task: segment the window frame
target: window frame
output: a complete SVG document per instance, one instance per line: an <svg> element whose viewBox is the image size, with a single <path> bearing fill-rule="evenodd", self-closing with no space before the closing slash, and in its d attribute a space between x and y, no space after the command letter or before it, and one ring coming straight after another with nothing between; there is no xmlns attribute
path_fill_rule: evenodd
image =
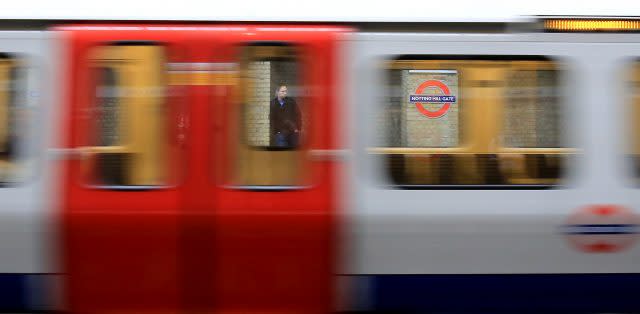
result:
<svg viewBox="0 0 640 314"><path fill-rule="evenodd" d="M309 157L312 150L310 144L311 133L316 131L311 127L313 123L313 111L310 107L310 96L306 95L304 91L309 88L310 84L308 74L310 70L305 55L305 50L309 48L305 43L290 41L252 41L235 44L234 48L237 57L238 73L239 79L234 87L233 97L229 100L232 106L238 109L227 113L225 117L229 119L232 130L229 134L226 157L229 161L232 170L223 173L220 177L223 188L233 190L253 191L257 192L309 190L316 185L312 169L313 159ZM289 147L280 148L278 147L250 145L246 133L246 123L245 119L247 96L241 92L246 85L246 73L249 62L245 56L247 47L287 47L293 50L294 57L286 60L293 60L296 64L296 86L300 88L303 96L295 96L298 107L302 103L307 112L306 121L302 112L305 110L300 109L302 124L305 130L297 146L293 148ZM302 174L298 173L295 184L245 184L234 182L233 178L238 176L236 169L239 165L237 156L241 150L266 153L291 153L300 156L300 167ZM271 100L274 92L271 87L269 93Z"/></svg>
<svg viewBox="0 0 640 314"><path fill-rule="evenodd" d="M87 158L96 156L102 153L109 153L114 149L124 149L128 144L106 146L102 145L90 145L96 140L98 129L95 125L84 125L89 136L84 136L82 141L85 145L80 147L82 158L81 173L79 177L80 185L87 189L111 191L149 191L174 189L181 185L184 175L184 170L179 161L182 157L170 153L165 162L165 169L168 182L155 185L139 185L97 184L92 182ZM168 43L160 41L136 40L117 40L97 43L87 50L86 59L87 71L91 73L100 68L106 68L102 61L96 62L95 57L99 48L119 46L155 46L162 47L163 63L161 70L165 75L159 79L163 84L162 109L169 109L173 104L172 96L170 92L171 84L170 70L168 65L171 61L170 52L173 48ZM96 92L97 87L100 83L95 74L90 74L90 85L86 108L88 117L85 122L89 124L96 119L94 111L97 107L98 99ZM167 112L163 118L166 123L166 135L165 148L171 148L170 113ZM171 168L177 168L176 177L171 177ZM118 75L116 71L116 84Z"/></svg>
<svg viewBox="0 0 640 314"><path fill-rule="evenodd" d="M567 172L579 152L577 148L570 147L566 134L561 133L559 137L566 147L553 148L541 147L513 147L503 146L502 142L496 148L494 153L484 153L498 156L502 154L564 155L562 172L556 180L562 182L549 184L417 184L397 184L386 167L386 163L382 158L392 155L461 155L468 154L475 155L479 153L468 152L470 144L465 132L460 128L458 146L452 147L384 147L370 145L373 143L367 143L366 150L368 155L374 155L378 160L374 163L380 168L376 170L384 169L381 176L388 188L411 190L484 190L491 189L504 190L559 189L567 187L569 176ZM557 71L559 96L558 105L562 116L566 115L569 107L563 83L567 74L567 67L562 58L554 55L520 55L498 54L493 55L473 54L391 54L381 60L385 66L380 67L382 82L389 87L389 63L406 60L419 62L424 61L446 62L451 61L502 61L506 62L521 61L547 62ZM464 79L465 73L458 68L446 68L458 71L458 96L461 100L465 92ZM389 94L384 94L376 104L375 115L380 114ZM459 127L464 127L467 117L460 109ZM504 136L504 129L502 124L495 134L501 138ZM559 125L564 125L566 121L558 121ZM435 68L432 70L445 70L445 68ZM414 68L407 68L401 70L410 70ZM500 105L502 111L505 105ZM504 119L503 116L496 119ZM385 128L384 132L388 132Z"/></svg>
<svg viewBox="0 0 640 314"><path fill-rule="evenodd" d="M6 162L11 164L18 167L6 176L14 180L0 180L0 188L12 188L28 184L37 179L42 168L41 161L43 157L42 152L42 148L37 145L44 140L41 133L33 126L43 124L39 123L44 118L42 112L43 108L40 99L42 82L37 78L42 72L42 65L37 63L35 59L20 52L9 52L1 51L0 58L11 60L14 64L11 70L17 79L9 84L19 83L16 85L10 85L9 89L18 90L15 94L8 96L8 114L12 101L14 109L21 109L28 112L28 117L17 124L17 128L31 127L31 133L29 138L19 138L16 147L16 152L17 158L9 159ZM12 122L8 116L7 121L7 136L9 136L10 128L10 123L16 123L16 118ZM19 164L26 161L27 165L21 165Z"/></svg>

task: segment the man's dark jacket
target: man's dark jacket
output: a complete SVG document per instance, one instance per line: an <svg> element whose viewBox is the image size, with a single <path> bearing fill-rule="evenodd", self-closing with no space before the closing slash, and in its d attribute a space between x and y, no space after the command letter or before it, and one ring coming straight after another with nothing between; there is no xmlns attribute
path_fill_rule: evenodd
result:
<svg viewBox="0 0 640 314"><path fill-rule="evenodd" d="M270 121L270 145L275 145L276 134L280 133L288 139L296 130L301 131L302 127L301 114L298 106L294 99L287 97L284 98L284 105L281 106L277 98L277 97L271 100L269 117Z"/></svg>

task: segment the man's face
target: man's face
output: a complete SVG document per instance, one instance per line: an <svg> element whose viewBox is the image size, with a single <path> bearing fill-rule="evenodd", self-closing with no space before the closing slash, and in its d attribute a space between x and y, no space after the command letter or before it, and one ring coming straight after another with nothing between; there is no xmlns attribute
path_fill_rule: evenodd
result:
<svg viewBox="0 0 640 314"><path fill-rule="evenodd" d="M287 95L287 87L285 86L281 86L278 91L278 98L280 99L284 99Z"/></svg>

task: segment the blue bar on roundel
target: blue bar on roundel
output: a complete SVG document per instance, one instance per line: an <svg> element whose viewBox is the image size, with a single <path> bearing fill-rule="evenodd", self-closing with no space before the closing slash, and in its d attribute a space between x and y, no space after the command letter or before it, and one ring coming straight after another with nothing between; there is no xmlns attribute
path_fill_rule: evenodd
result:
<svg viewBox="0 0 640 314"><path fill-rule="evenodd" d="M420 102L441 103L447 103L456 102L456 98L455 96L445 95L410 95L409 100L409 102Z"/></svg>

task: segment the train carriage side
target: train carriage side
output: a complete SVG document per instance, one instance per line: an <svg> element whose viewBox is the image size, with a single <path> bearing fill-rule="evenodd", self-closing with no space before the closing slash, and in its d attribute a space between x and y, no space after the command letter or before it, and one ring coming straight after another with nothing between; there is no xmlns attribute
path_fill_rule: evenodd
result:
<svg viewBox="0 0 640 314"><path fill-rule="evenodd" d="M351 132L350 142L355 154L346 177L354 206L349 207L351 230L345 231L350 258L344 267L359 295L367 296L359 306L365 309L414 312L431 311L632 311L640 306L631 291L638 280L640 247L634 244L640 200L627 155L635 134L626 130L635 116L630 111L629 71L640 50L638 34L567 34L559 33L479 34L376 33L362 31L350 42L348 83Z"/></svg>
<svg viewBox="0 0 640 314"><path fill-rule="evenodd" d="M54 122L58 114L52 106L55 91L49 80L52 74L52 42L47 31L0 31L0 259L0 291L4 292L0 300L0 311L7 312L49 310L53 301L49 290L52 278L51 274L56 272L55 216L51 210L59 195L57 187L49 185L56 175L48 160L46 148L54 145L56 136Z"/></svg>
<svg viewBox="0 0 640 314"><path fill-rule="evenodd" d="M335 148L334 135L339 126L332 119L336 105L338 40L347 30L339 27L272 25L191 26L187 25L77 25L59 27L69 51L65 58L68 73L66 106L71 114L66 122L66 148L79 152L80 158L65 161L67 171L62 209L66 307L73 312L152 311L176 312L185 311L291 312L324 313L333 309L333 274L335 270L335 223L339 208L334 192L339 165L330 155Z"/></svg>
<svg viewBox="0 0 640 314"><path fill-rule="evenodd" d="M399 312L450 311L635 312L640 306L633 292L638 280L638 190L639 120L640 38L637 34L452 34L355 32L339 27L293 25L215 26L126 24L61 27L54 32L1 32L0 42L0 110L0 161L2 222L0 284L15 297L0 298L0 312L49 310L48 273L65 271L66 309L79 312L185 310L327 312L333 305L335 259L341 257L350 300L360 309ZM286 131L270 129L269 106L284 84L301 109L300 126L289 122ZM52 225L62 221L63 243L53 244ZM52 70L52 59L59 56L62 67ZM66 136L62 144L55 141L59 129ZM64 166L65 174L59 177L51 170ZM59 109L48 102L60 98ZM66 54L48 53L60 47ZM285 102L272 104L284 111ZM64 257L58 270L56 257Z"/></svg>

